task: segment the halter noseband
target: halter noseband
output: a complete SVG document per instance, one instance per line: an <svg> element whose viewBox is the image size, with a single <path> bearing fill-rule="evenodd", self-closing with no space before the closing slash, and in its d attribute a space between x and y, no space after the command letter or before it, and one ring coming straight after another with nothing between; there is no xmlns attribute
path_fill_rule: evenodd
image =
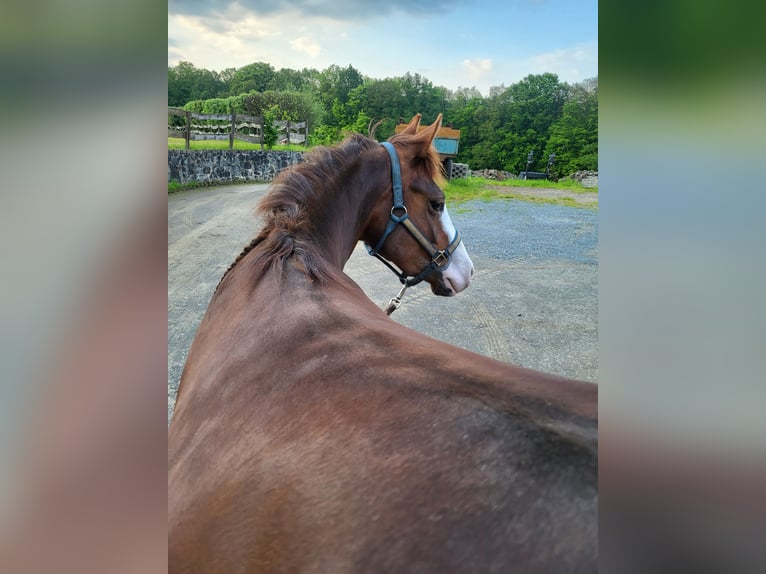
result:
<svg viewBox="0 0 766 574"><path fill-rule="evenodd" d="M403 194L400 163L396 150L390 142L384 142L381 144L389 154L391 161L393 192L393 204L389 221L382 236L374 248L367 247L369 254L379 259L393 272L397 275L403 287L398 296L391 301L397 303L396 308L405 289L421 282L436 270L448 267L451 258L461 241L461 234L457 230L449 245L443 250L439 250L430 242L409 217L403 199ZM399 271L390 263L379 254L385 241L399 223L406 229L425 250L431 258L431 262L417 275L410 277L403 271Z"/></svg>

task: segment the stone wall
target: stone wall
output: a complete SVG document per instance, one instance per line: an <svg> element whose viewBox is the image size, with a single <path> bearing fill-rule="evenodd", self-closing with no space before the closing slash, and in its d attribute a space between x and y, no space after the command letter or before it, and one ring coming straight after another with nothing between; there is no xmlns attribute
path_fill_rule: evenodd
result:
<svg viewBox="0 0 766 574"><path fill-rule="evenodd" d="M581 171L578 171L571 174L563 179L569 179L581 182L584 187L598 187L598 172L590 170L585 170Z"/></svg>
<svg viewBox="0 0 766 574"><path fill-rule="evenodd" d="M493 169L485 169L481 170L469 170L469 176L474 177L481 177L487 179L501 181L508 179L515 179L518 177L514 174L506 171Z"/></svg>
<svg viewBox="0 0 766 574"><path fill-rule="evenodd" d="M168 181L182 183L200 183L260 181L272 181L278 173L286 168L301 162L303 158L303 152L258 150L168 150Z"/></svg>
<svg viewBox="0 0 766 574"><path fill-rule="evenodd" d="M168 150L168 180L182 184L191 183L239 182L254 181L271 181L284 169L301 162L303 158L303 152L258 150ZM470 170L467 164L453 163L451 178L460 178L468 176L485 178L499 181L517 178L515 174L500 170ZM587 187L598 187L598 171L578 171L565 178L578 181Z"/></svg>
<svg viewBox="0 0 766 574"><path fill-rule="evenodd" d="M578 181L585 187L598 187L598 171L584 170L575 172L568 176L560 179L559 181L572 180ZM477 170L472 170L468 169L468 177L482 177L488 179L500 181L508 179L516 179L519 177L512 173L500 170L491 169ZM464 164L452 164L455 165L466 165ZM454 176L454 169L453 167L453 178Z"/></svg>

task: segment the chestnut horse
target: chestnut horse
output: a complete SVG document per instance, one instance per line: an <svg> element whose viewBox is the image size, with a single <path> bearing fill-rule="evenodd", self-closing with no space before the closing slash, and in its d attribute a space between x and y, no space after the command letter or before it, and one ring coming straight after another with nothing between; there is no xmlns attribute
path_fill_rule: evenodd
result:
<svg viewBox="0 0 766 574"><path fill-rule="evenodd" d="M169 432L169 572L271 573L550 572L595 572L597 567L597 386L510 365L440 342L393 322L342 270L359 239L401 272L402 281L426 280L436 295L451 295L467 287L474 269L444 206L439 160L431 144L442 120L418 132L419 114L404 131L382 144L361 136L351 136L339 146L314 150L302 164L280 174L258 209L265 217L265 227L226 272L212 298L188 355Z"/></svg>

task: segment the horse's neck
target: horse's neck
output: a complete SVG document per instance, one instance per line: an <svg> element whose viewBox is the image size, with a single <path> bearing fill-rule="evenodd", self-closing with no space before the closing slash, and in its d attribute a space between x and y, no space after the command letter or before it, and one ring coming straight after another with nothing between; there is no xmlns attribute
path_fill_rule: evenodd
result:
<svg viewBox="0 0 766 574"><path fill-rule="evenodd" d="M328 194L322 197L312 209L313 216L317 218L316 240L324 257L340 271L348 260L361 236L365 225L375 204L383 193L388 189L390 182L387 163L383 155L368 154L363 158L359 158L348 168L327 184Z"/></svg>

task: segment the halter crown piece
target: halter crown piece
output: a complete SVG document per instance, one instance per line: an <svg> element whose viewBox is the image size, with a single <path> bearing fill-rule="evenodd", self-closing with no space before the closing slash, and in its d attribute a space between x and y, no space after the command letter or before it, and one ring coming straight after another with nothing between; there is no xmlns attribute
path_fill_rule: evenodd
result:
<svg viewBox="0 0 766 574"><path fill-rule="evenodd" d="M389 221L383 234L374 248L367 246L368 253L383 262L390 270L396 274L403 286L396 297L391 299L386 310L388 316L400 306L402 297L406 289L421 282L432 273L449 265L451 257L461 242L461 235L457 230L448 247L441 251L433 245L417 227L409 217L406 206L404 205L400 162L394 146L389 142L380 143L390 156L392 176L393 202ZM397 269L379 253L385 241L400 223L407 230L431 257L431 262L419 273L412 277Z"/></svg>

